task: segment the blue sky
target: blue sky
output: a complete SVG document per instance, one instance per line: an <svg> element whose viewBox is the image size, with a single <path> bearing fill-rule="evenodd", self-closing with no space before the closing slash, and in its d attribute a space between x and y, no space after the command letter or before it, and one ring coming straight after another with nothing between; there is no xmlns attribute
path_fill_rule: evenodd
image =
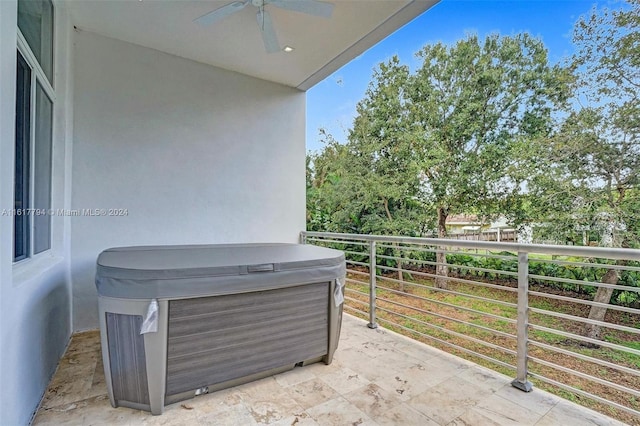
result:
<svg viewBox="0 0 640 426"><path fill-rule="evenodd" d="M308 151L318 151L322 149L318 129L323 127L338 141L345 142L348 130L352 123L357 102L363 97L373 71L379 63L397 55L403 63L416 67L418 63L414 54L426 44L440 42L451 44L473 32L482 37L490 33L510 35L525 31L542 39L549 50L549 59L553 62L561 61L573 51L571 36L574 23L582 15L588 13L595 4L606 2L590 0L443 0L428 11L346 65L307 92L307 119L306 138Z"/></svg>

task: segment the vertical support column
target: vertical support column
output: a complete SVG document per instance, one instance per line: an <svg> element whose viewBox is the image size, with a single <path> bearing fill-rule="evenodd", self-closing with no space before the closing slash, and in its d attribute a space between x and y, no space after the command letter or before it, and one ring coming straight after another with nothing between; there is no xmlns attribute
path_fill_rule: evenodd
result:
<svg viewBox="0 0 640 426"><path fill-rule="evenodd" d="M369 319L368 328L374 329L378 327L376 320L376 315L375 311L376 305L376 245L375 241L370 241L369 246L370 257L369 262L369 287L370 292L369 315Z"/></svg>
<svg viewBox="0 0 640 426"><path fill-rule="evenodd" d="M531 392L533 385L527 380L528 336L528 253L524 252L518 252L518 279L517 322L517 378L511 382L512 386L526 392Z"/></svg>
<svg viewBox="0 0 640 426"><path fill-rule="evenodd" d="M304 231L300 233L299 241L300 239L300 244L306 244L306 234Z"/></svg>

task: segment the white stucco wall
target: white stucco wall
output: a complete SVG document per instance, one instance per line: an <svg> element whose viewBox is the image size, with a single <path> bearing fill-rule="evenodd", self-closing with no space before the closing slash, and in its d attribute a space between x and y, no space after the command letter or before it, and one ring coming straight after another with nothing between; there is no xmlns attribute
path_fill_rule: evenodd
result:
<svg viewBox="0 0 640 426"><path fill-rule="evenodd" d="M97 328L97 299L94 281L96 257L104 248L127 245L213 243L232 242L296 242L300 231L305 228L305 94L297 90L204 65L146 48L85 32L75 32L74 133L72 186L72 209L126 208L129 215L121 217L72 217L71 264L73 291L74 329Z"/></svg>
<svg viewBox="0 0 640 426"><path fill-rule="evenodd" d="M54 217L52 223L52 250L13 265L13 217L0 214L0 381L3 391L0 400L0 425L27 425L36 409L69 339L71 327L70 283L68 269L69 230L64 218ZM16 0L1 0L0 5L0 210L13 210L14 198L15 93L16 89L17 11ZM71 94L69 79L71 26L63 6L56 1L55 64L55 84L56 96L54 118L52 200L52 208L62 208L70 199L65 182L69 180L69 165L68 160L71 129L69 125L72 108L68 100Z"/></svg>

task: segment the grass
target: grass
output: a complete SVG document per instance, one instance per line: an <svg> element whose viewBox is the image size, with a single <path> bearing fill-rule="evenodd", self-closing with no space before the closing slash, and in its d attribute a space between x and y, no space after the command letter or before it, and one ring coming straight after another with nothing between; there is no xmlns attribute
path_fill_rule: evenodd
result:
<svg viewBox="0 0 640 426"><path fill-rule="evenodd" d="M431 279L414 274L405 281L402 292L400 285L388 278L397 278L397 274L378 278L378 285L387 289L377 288L377 306L395 313L380 310L377 314L381 324L385 327L448 352L510 376L515 376L515 368L508 368L450 346L455 345L513 366L517 363L514 355L508 351L516 351L516 340L472 325L460 323L462 321L512 335L516 335L516 324L512 321L518 316L516 307L479 300L473 297L480 297L516 304L517 294L511 291L468 284L449 282L449 289L466 295L445 293L436 290ZM611 368L566 355L529 345L529 355L546 361L636 390L640 392L640 378ZM579 342L553 332L529 329L530 340L634 369L640 369L640 356L607 347L591 348L581 346ZM548 378L640 411L640 401L631 394L529 360L529 370ZM627 423L640 425L640 418L610 406L537 380L532 380L535 386L587 407L601 412ZM530 297L529 306L543 310L563 313L580 317L588 317L588 306L540 297ZM580 322L551 316L543 313L530 313L529 323L580 335L584 326ZM603 340L634 349L640 349L640 335L612 329L603 329ZM605 320L609 322L628 325L640 323L640 315L610 311ZM347 284L347 288L369 293L368 285ZM451 333L459 333L502 348L498 349ZM369 300L363 295L347 292L351 298L363 301ZM456 307L467 308L477 312L460 309ZM363 306L359 302L357 308L362 310ZM491 314L499 318L492 317L484 314ZM389 322L401 325L397 327Z"/></svg>

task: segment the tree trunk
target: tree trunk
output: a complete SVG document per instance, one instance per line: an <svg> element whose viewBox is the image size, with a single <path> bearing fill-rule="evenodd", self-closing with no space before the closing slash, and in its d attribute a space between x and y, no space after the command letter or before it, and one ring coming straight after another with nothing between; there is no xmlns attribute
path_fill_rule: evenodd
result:
<svg viewBox="0 0 640 426"><path fill-rule="evenodd" d="M596 292L594 299L594 302L609 304L613 292L613 288L599 287ZM607 311L607 307L592 306L590 310L588 318L592 320L604 321ZM601 336L602 327L594 324L585 324L584 335L587 337L600 340ZM609 269L603 277L600 283L611 284L617 284L619 278L617 270ZM595 348L600 347L595 344L585 342L584 346Z"/></svg>
<svg viewBox="0 0 640 426"><path fill-rule="evenodd" d="M613 289L599 286L594 297L594 302L605 304L609 305L613 293ZM608 309L607 307L591 306L588 318L592 320L604 321ZM601 334L602 330L601 326L590 324L585 324L584 335L593 339L602 340ZM608 284L618 284L619 276L618 270L613 269L609 269L601 279L601 283ZM609 244L613 244L615 240L613 232L615 226L611 225L608 229L609 233L603 237ZM623 239L619 247L628 248L629 246L627 241ZM591 343L586 343L583 345L598 349L599 345ZM616 265L626 265L628 261L618 261Z"/></svg>
<svg viewBox="0 0 640 426"><path fill-rule="evenodd" d="M446 257L446 248L441 246L437 247L436 258L436 273L437 277L435 281L435 287L443 289L447 289L448 285L448 267ZM448 210L442 207L438 207L437 211L438 217L438 238L446 238L447 234L446 227L446 221L448 214Z"/></svg>

